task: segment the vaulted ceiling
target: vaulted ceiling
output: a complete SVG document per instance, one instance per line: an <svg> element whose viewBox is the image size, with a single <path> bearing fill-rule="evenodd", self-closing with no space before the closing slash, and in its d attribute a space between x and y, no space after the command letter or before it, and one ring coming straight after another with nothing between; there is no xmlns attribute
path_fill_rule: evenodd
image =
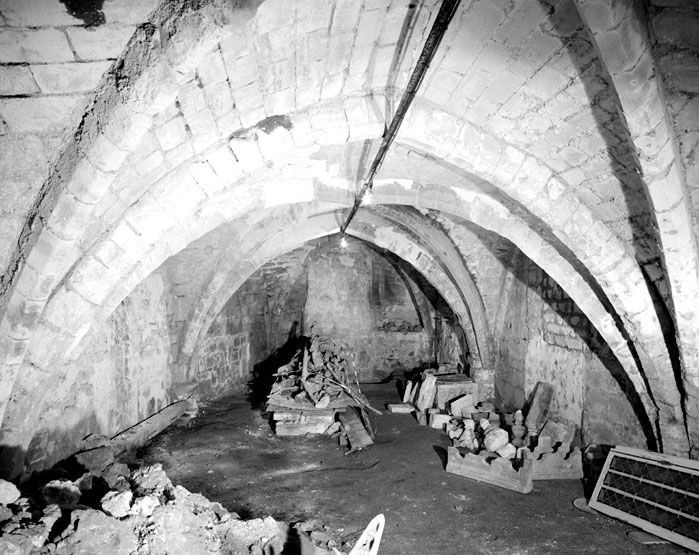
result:
<svg viewBox="0 0 699 555"><path fill-rule="evenodd" d="M314 238L336 233L352 203L414 67L439 6L439 1L365 0L172 1L145 8L142 2L105 1L102 23L87 25L56 2L1 1L0 39L5 75L0 103L3 126L2 168L7 179L2 246L0 415L4 442L24 444L31 438L31 426L66 360L77 357L91 328L103 321L138 283L174 255L200 268L202 280L181 338L178 363L185 365L200 335L239 285L265 262ZM666 451L686 455L699 444L699 263L695 230L699 109L693 80L682 77L692 72L691 40L664 31L671 9L627 1L577 0L462 1L385 161L374 179L374 205L362 209L347 231L409 261L439 290L463 322L478 363L486 367L493 355L483 302L461 252L437 222L446 218L467 223L517 247L557 282L576 303L612 349L634 385ZM197 241L218 245L214 256L195 258ZM32 5L51 6L56 13L36 22ZM77 86L65 74L80 71Z"/></svg>

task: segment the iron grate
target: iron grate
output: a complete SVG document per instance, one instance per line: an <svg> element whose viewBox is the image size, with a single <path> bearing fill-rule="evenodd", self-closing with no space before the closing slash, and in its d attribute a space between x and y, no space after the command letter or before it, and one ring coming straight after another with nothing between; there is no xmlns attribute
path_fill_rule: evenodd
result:
<svg viewBox="0 0 699 555"><path fill-rule="evenodd" d="M639 527L651 533L693 550L699 552L699 462L625 447L616 447L610 451L589 503L591 508Z"/></svg>

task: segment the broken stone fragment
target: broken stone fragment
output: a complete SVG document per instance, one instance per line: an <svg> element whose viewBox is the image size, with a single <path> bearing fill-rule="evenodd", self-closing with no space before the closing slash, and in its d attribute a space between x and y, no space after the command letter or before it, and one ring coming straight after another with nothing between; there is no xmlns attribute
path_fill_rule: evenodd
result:
<svg viewBox="0 0 699 555"><path fill-rule="evenodd" d="M138 542L130 524L110 517L99 511L91 509L73 511L71 515L71 521L67 528L68 532L64 538L56 544L55 555L92 555L99 554L126 555L136 552L138 548Z"/></svg>
<svg viewBox="0 0 699 555"><path fill-rule="evenodd" d="M506 446L509 442L509 434L503 429L490 426L486 431L484 438L484 445L486 450L492 452L496 452Z"/></svg>
<svg viewBox="0 0 699 555"><path fill-rule="evenodd" d="M167 491L172 490L172 483L164 472L160 463L141 468L133 472L131 475L130 481L137 495L146 495L148 494L161 495Z"/></svg>
<svg viewBox="0 0 699 555"><path fill-rule="evenodd" d="M82 494L79 488L72 482L62 479L60 480L54 480L46 484L41 491L45 501L48 504L56 504L62 507L73 507L78 503Z"/></svg>
<svg viewBox="0 0 699 555"><path fill-rule="evenodd" d="M181 504L176 503L156 507L149 519L148 533L144 540L144 552L153 554L192 555L209 555L220 552L221 538L224 534L224 529L217 525L218 533L214 533L212 529L212 522L204 515L196 515ZM232 544L230 553L246 552L241 550L235 551L240 545Z"/></svg>
<svg viewBox="0 0 699 555"><path fill-rule="evenodd" d="M132 491L125 491L121 492L115 491L111 491L102 498L100 505L104 512L116 518L121 518L126 516L129 512L131 508L131 503L133 496Z"/></svg>
<svg viewBox="0 0 699 555"><path fill-rule="evenodd" d="M135 515L144 516L151 516L155 510L160 504L158 497L151 495L147 495L136 499L131 507L130 513Z"/></svg>
<svg viewBox="0 0 699 555"><path fill-rule="evenodd" d="M118 489L123 490L123 484L126 483L126 489L129 489L128 480L130 475L130 471L127 465L122 463L113 463L105 469L102 474L109 487L112 489Z"/></svg>
<svg viewBox="0 0 699 555"><path fill-rule="evenodd" d="M5 555L26 555L22 548L19 544L12 540L10 535L0 537L0 553L3 553Z"/></svg>
<svg viewBox="0 0 699 555"><path fill-rule="evenodd" d="M330 404L331 400L329 396L327 394L323 393L318 401L316 402L315 407L319 409L323 409L328 407Z"/></svg>
<svg viewBox="0 0 699 555"><path fill-rule="evenodd" d="M464 427L463 432L454 444L457 447L461 447L472 450L476 450L478 448L478 444L473 427Z"/></svg>
<svg viewBox="0 0 699 555"><path fill-rule="evenodd" d="M62 512L59 506L55 504L51 504L46 507L43 512L40 522L46 527L49 532L51 531L54 525L62 516Z"/></svg>
<svg viewBox="0 0 699 555"><path fill-rule="evenodd" d="M43 523L32 523L30 524L24 524L12 531L11 535L14 541L22 547L23 553L34 553L34 550L40 549L47 541L50 531Z"/></svg>
<svg viewBox="0 0 699 555"><path fill-rule="evenodd" d="M4 505L8 505L17 501L21 494L18 488L12 483L5 480L0 479L0 504Z"/></svg>
<svg viewBox="0 0 699 555"><path fill-rule="evenodd" d="M12 511L6 506L4 505L0 505L0 523L4 522L11 519L13 515Z"/></svg>
<svg viewBox="0 0 699 555"><path fill-rule="evenodd" d="M496 453L501 457L511 459L516 457L517 453L517 448L511 443L507 443L505 446L497 450Z"/></svg>

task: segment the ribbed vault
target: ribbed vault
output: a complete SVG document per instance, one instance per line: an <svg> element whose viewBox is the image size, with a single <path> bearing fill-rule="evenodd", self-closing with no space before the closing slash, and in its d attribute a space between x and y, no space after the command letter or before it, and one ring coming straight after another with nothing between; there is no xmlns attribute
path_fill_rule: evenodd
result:
<svg viewBox="0 0 699 555"><path fill-rule="evenodd" d="M182 335L176 365L185 368L200 336L236 289L265 262L312 239L336 233L381 136L435 10L434 2L424 2L416 12L405 3L381 7L379 15L357 2L327 2L326 9L307 11L307 2L164 2L134 36L122 56L102 81L87 112L37 199L14 256L11 277L2 293L0 412L4 444L27 446L50 387L37 387L59 381L65 362L77 358L92 328L105 320L134 287L176 253L221 226L229 226L232 247L213 261ZM600 30L587 16L589 2L578 2L594 40L571 0L542 5L502 9L487 3L465 1L374 185L375 208L362 210L347 232L407 260L444 296L465 329L475 367L490 369L495 353L481 294L456 244L424 214L429 210L460 218L507 239L548 274L580 308L608 344L631 380L665 451L685 455L699 442L694 373L696 314L678 310L696 298L696 248L681 174L674 163L673 139L663 109L648 123L623 118L609 103L632 103L622 63L614 65L608 45L616 30ZM640 142L660 125L668 137L661 147L674 174L655 171L645 150L641 162L644 180L629 175ZM684 374L677 374L672 335L659 317L661 301L673 317ZM648 105L661 101L658 83L644 93ZM669 277L669 298L660 277L646 278L652 272ZM655 281L661 297L655 299L647 282ZM560 85L542 94L542 81ZM609 140L629 133L611 150ZM675 178L668 193L662 183ZM293 34L294 48L283 39Z"/></svg>

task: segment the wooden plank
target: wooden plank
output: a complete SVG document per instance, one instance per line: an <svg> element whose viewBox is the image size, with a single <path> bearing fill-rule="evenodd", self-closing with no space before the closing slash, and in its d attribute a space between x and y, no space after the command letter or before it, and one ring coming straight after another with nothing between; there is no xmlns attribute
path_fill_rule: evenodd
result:
<svg viewBox="0 0 699 555"><path fill-rule="evenodd" d="M531 401L528 408L525 421L525 425L529 435L537 435L545 423L547 419L553 394L553 386L545 382L539 381L536 385L531 397Z"/></svg>
<svg viewBox="0 0 699 555"><path fill-rule="evenodd" d="M171 404L135 425L113 436L110 441L115 456L143 445L172 424L181 416L191 408L190 402L182 400Z"/></svg>
<svg viewBox="0 0 699 555"><path fill-rule="evenodd" d="M522 466L517 470L513 468L511 460L497 457L489 461L485 457L468 453L462 456L456 447L447 447L448 455L446 471L455 474L482 482L488 483L525 494L529 493L533 490L531 470L531 461L525 458L522 462Z"/></svg>
<svg viewBox="0 0 699 555"><path fill-rule="evenodd" d="M369 435L356 410L354 408L338 415L340 423L342 424L346 432L352 450L358 450L373 444L373 441Z"/></svg>
<svg viewBox="0 0 699 555"><path fill-rule="evenodd" d="M683 511L699 499L699 461L692 460L625 447L615 447L609 453L590 500L589 507L599 512L636 526L649 533L695 551L699 553L699 519L694 512ZM688 501L679 505L675 501L680 496ZM624 478L620 482L613 479L620 476ZM667 498L663 499L663 492L667 492Z"/></svg>

